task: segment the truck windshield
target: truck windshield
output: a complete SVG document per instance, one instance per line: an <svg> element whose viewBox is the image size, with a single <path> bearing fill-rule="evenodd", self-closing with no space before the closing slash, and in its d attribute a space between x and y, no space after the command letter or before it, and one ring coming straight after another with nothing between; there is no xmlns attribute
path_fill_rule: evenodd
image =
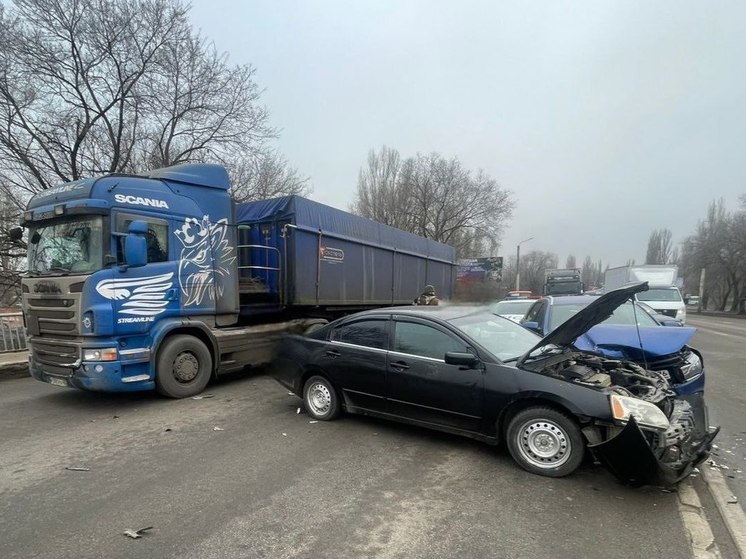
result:
<svg viewBox="0 0 746 559"><path fill-rule="evenodd" d="M101 269L103 262L103 233L101 216L88 216L31 227L29 233L28 256L28 272L34 274L81 273L88 273Z"/></svg>
<svg viewBox="0 0 746 559"><path fill-rule="evenodd" d="M654 288L637 294L636 298L640 301L650 301L681 302L682 300L679 290L675 288Z"/></svg>

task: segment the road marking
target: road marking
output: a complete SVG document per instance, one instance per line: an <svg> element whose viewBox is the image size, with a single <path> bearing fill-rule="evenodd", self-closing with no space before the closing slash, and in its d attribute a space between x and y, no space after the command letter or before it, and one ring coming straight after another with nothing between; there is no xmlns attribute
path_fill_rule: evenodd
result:
<svg viewBox="0 0 746 559"><path fill-rule="evenodd" d="M678 509L684 525L689 537L689 541L694 559L721 559L721 555L697 494L691 484L691 480L683 480L678 487Z"/></svg>
<svg viewBox="0 0 746 559"><path fill-rule="evenodd" d="M742 559L746 559L746 514L738 503L729 504L728 501L733 492L727 486L725 479L720 471L701 465L702 475L715 501L717 507L732 538Z"/></svg>

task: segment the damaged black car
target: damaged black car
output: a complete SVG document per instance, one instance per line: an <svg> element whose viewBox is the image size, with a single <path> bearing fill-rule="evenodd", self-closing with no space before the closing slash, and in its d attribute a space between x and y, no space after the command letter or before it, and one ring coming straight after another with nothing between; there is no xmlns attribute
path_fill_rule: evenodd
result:
<svg viewBox="0 0 746 559"><path fill-rule="evenodd" d="M317 420L332 420L343 411L385 418L462 435L494 444L504 442L515 461L529 472L552 477L567 476L577 469L589 452L624 483L670 485L687 476L696 465L706 458L718 429L709 427L703 391L679 396L673 388L669 376L629 361L607 358L578 350L572 343L635 294L647 289L647 283L606 293L543 339L512 322L487 311L454 306L377 309L341 318L306 336L289 336L279 345L274 365L277 380L303 399L307 412Z"/></svg>

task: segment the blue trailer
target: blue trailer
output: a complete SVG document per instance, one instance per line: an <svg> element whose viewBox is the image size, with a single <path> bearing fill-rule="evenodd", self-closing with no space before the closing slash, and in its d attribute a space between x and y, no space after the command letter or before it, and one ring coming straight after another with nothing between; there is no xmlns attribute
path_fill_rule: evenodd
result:
<svg viewBox="0 0 746 559"><path fill-rule="evenodd" d="M269 362L275 341L286 332L303 332L339 315L363 309L411 303L426 284L433 284L442 298L451 296L456 273L454 248L296 196L233 205L229 193L230 184L225 169L218 165L188 164L157 170L142 176L112 175L65 184L32 197L22 221L28 229L28 271L22 281L24 315L29 338L31 375L51 384L103 391L157 390L173 398L198 394L215 375Z"/></svg>

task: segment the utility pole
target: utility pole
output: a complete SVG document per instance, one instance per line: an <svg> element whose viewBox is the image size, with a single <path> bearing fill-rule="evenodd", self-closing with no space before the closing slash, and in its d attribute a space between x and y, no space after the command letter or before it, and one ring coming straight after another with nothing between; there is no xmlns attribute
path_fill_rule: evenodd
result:
<svg viewBox="0 0 746 559"><path fill-rule="evenodd" d="M703 267L701 270L699 286L699 297L697 310L698 314L702 312L703 299L704 295L704 289L706 272L706 268Z"/></svg>
<svg viewBox="0 0 746 559"><path fill-rule="evenodd" d="M522 241L517 244L516 270L516 284L515 289L516 291L520 290L520 245L524 243L534 239L534 237L531 237Z"/></svg>

